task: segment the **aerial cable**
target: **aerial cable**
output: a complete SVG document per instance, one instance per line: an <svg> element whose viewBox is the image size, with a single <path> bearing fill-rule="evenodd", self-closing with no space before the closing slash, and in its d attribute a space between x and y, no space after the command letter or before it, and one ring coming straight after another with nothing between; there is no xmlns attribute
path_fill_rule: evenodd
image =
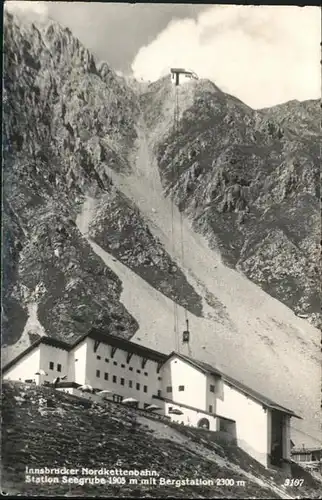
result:
<svg viewBox="0 0 322 500"><path fill-rule="evenodd" d="M172 186L173 192L172 192L171 215L171 221L172 243L172 253L173 259L175 254L175 240L174 217L174 196L173 196L175 181L175 155L172 162ZM175 344L175 348L178 353L180 349L179 333L178 314L178 308L176 300L173 301L174 307L174 326ZM176 136L177 130L177 105L176 107L177 98L175 102L174 115L174 136ZM176 285L176 278L174 274L174 285ZM175 87L176 94L177 96L177 87ZM176 289L176 286L173 287Z"/></svg>
<svg viewBox="0 0 322 500"><path fill-rule="evenodd" d="M179 73L182 71L178 71L175 76L176 76L175 87L175 95L174 118L174 131L175 139L178 139L179 125L179 97L178 93L179 79ZM191 355L189 342L190 338L188 313L186 308L184 308L184 312L186 327L185 331L183 333L183 337L182 341L188 345L188 349L189 355ZM182 268L184 268L185 260L184 250L183 229L183 214L181 210L179 210L180 218L180 232L181 254ZM178 344L178 352L180 347L180 342L178 328L178 315L177 304L175 304L175 311L176 333L176 337ZM174 230L174 199L172 198L172 225L173 251L174 249L174 243L175 239ZM172 172L173 180L173 187L175 182L175 172L174 168L175 162L172 162L173 168ZM173 158L176 158L175 154Z"/></svg>

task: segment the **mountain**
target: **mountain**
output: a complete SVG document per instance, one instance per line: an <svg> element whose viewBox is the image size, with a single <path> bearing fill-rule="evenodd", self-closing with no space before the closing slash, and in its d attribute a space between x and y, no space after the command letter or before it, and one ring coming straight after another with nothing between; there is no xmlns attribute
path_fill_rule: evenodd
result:
<svg viewBox="0 0 322 500"><path fill-rule="evenodd" d="M147 86L135 85L117 75L106 63L97 64L93 56L68 30L53 22L37 26L6 13L4 27L4 172L3 359L8 361L42 334L73 341L93 325L167 353L175 348L220 367L223 371L304 416L303 421L295 422L293 431L300 444L314 442L320 437L320 381L318 375L320 366L318 321L316 251L318 230L317 167L317 102L291 103L256 112L207 80L192 81L179 89L180 121L175 135L173 125L175 94L168 76ZM189 318L191 341L188 347L178 342ZM310 322L296 316L293 311L308 314Z"/></svg>

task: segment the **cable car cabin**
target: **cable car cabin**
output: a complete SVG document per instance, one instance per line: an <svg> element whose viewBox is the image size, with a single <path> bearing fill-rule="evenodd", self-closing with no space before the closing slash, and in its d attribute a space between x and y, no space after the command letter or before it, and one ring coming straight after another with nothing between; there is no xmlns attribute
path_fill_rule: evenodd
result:
<svg viewBox="0 0 322 500"><path fill-rule="evenodd" d="M187 330L183 332L182 342L184 343L188 343L190 339L190 332Z"/></svg>
<svg viewBox="0 0 322 500"><path fill-rule="evenodd" d="M182 342L189 342L190 332L189 334L188 330L185 330L182 335Z"/></svg>
<svg viewBox="0 0 322 500"><path fill-rule="evenodd" d="M183 333L182 342L184 343L189 342L190 338L189 325L189 321L190 320L186 319L186 329Z"/></svg>
<svg viewBox="0 0 322 500"><path fill-rule="evenodd" d="M171 68L171 82L177 86L181 83L183 83L191 80L192 79L198 79L198 76L193 71L182 68Z"/></svg>

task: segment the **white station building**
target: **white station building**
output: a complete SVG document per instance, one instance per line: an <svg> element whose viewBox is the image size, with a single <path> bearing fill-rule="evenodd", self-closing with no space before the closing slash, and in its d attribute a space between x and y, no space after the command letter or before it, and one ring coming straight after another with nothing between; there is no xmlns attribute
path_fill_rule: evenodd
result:
<svg viewBox="0 0 322 500"><path fill-rule="evenodd" d="M114 401L119 402L128 397L136 399L140 408L144 409L152 404L157 405L161 413L176 422L195 427L202 427L214 432L229 441L235 441L237 445L266 467L270 465L270 457L273 443L279 444L285 465L291 457L290 417L300 418L293 412L277 404L207 364L193 359L176 352L166 355L130 341L92 329L72 345L50 337L42 337L4 367L2 371L4 379L17 380L39 384L53 381L57 376L64 376L68 380L57 387L80 396L79 386L87 384L98 390L109 390Z"/></svg>
<svg viewBox="0 0 322 500"><path fill-rule="evenodd" d="M176 86L183 84L181 83L186 83L192 80L193 79L198 80L198 77L196 73L191 70L183 68L171 68L170 72L171 76L171 83Z"/></svg>

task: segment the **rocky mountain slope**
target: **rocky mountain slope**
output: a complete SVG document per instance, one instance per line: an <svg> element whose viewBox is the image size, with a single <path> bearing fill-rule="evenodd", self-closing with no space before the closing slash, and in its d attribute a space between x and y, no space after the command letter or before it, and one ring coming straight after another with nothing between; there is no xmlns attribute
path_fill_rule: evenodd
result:
<svg viewBox="0 0 322 500"><path fill-rule="evenodd" d="M141 90L128 86L106 63L97 65L93 57L69 31L54 23L37 27L6 14L4 28L4 242L3 361L9 360L40 335L49 335L73 341L94 323L109 332L127 337L164 352L179 348L186 353L220 366L228 374L301 414L305 419L295 424L299 444L320 438L320 380L319 331L308 322L295 316L293 310L306 311L313 319L316 312L314 254L317 219L315 182L317 158L314 151L318 128L314 115L315 103L289 103L283 107L255 112L208 81L191 82L180 89L180 136L173 136L174 88L167 77ZM191 345L183 346L174 326L174 305L180 335L185 326L185 312L190 317ZM272 299L264 290L281 300ZM267 125L276 122L274 130Z"/></svg>
<svg viewBox="0 0 322 500"><path fill-rule="evenodd" d="M114 250L120 259L141 272L145 278L166 295L189 307L186 297L190 296L191 308L197 315L201 313L200 299L188 283L180 269L174 270L183 288L174 290L169 271L174 267L170 257L154 239L143 219L127 198L115 189L105 171L105 164L117 171L128 172L131 168L129 153L136 137L135 120L137 112L136 100L131 92L105 63L97 67L92 56L67 30L53 24L39 30L35 27L17 23L11 15L7 15L5 25L4 137L5 149L5 254L4 286L6 297L4 304L4 342L12 344L22 336L31 302L38 302L38 318L45 331L55 336L71 337L89 326L95 318L115 333L131 336L139 326L119 302L121 284L117 277L97 259L75 226L77 210L87 191L95 195L107 193L106 206L102 206L96 229L99 234L103 221L105 239L110 238ZM56 324L55 332L51 332L51 324Z"/></svg>
<svg viewBox="0 0 322 500"><path fill-rule="evenodd" d="M289 475L279 471L267 470L240 450L226 444L213 441L212 433L200 429L184 428L177 424L166 424L151 417L139 414L136 418L135 433L132 426L134 413L125 406L106 401L94 404L87 400L81 400L50 388L40 387L36 388L25 384L5 382L2 394L2 491L10 495L34 495L97 496L124 498L152 497L159 498L297 498L298 488L284 487L285 479L290 479ZM132 470L155 470L158 474L155 484L138 485L132 484L118 484L114 476L115 484L57 484L25 482L26 467L62 467L77 469L86 468L98 470L102 467ZM322 479L315 478L293 463L291 477L304 480L300 493L307 498L318 498ZM168 480L212 480L216 484L207 486L189 485L179 487L175 484L159 485L159 477ZM86 476L76 475L80 481ZM230 483L221 482L228 479Z"/></svg>
<svg viewBox="0 0 322 500"><path fill-rule="evenodd" d="M190 84L189 95L183 85L178 90L178 98L182 113L178 131L170 128L154 145L164 189L174 198L180 210L192 220L195 229L205 235L213 248L219 248L224 262L238 269L266 291L298 313L307 315L315 325L319 325L320 300L317 291L319 287L319 174L320 156L319 101L298 102L294 101L266 110L254 111L237 99L220 91L214 84L202 80ZM141 98L141 105L151 130L159 129L159 113L169 117L168 108L173 99L169 81L157 81Z"/></svg>

